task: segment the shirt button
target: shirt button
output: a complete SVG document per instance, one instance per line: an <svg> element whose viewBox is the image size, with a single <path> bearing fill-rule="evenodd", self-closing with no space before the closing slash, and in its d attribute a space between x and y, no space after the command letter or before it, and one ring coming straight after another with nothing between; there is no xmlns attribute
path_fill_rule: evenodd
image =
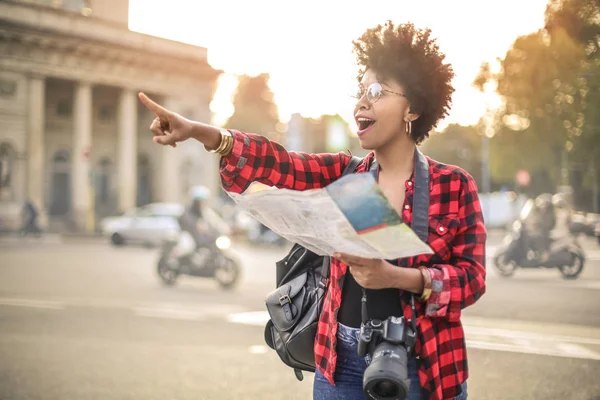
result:
<svg viewBox="0 0 600 400"><path fill-rule="evenodd" d="M439 227L439 231L442 232L446 231L445 230L445 228L443 227Z"/></svg>
<svg viewBox="0 0 600 400"><path fill-rule="evenodd" d="M404 208L404 209L409 210L410 208L410 206L409 205L405 205Z"/></svg>
<svg viewBox="0 0 600 400"><path fill-rule="evenodd" d="M412 181L408 181L408 186L412 186L413 182L412 184Z"/></svg>

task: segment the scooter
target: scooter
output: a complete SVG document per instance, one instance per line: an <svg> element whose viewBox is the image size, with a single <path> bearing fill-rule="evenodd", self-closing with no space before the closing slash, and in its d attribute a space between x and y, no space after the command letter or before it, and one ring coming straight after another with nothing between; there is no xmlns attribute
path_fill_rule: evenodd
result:
<svg viewBox="0 0 600 400"><path fill-rule="evenodd" d="M550 253L546 260L542 261L540 255L531 249L530 240L526 227L525 221L533 208L533 200L529 200L524 206L520 216L513 224L511 232L505 237L503 245L499 246L493 258L493 265L502 277L511 277L518 268L557 268L565 279L575 279L582 272L585 262L585 255L575 235L562 239L553 241L550 247Z"/></svg>
<svg viewBox="0 0 600 400"><path fill-rule="evenodd" d="M164 240L161 250L161 254L157 264L157 272L163 284L167 286L173 286L180 275L187 275L197 277L214 278L221 287L226 290L234 288L240 278L240 269L239 264L231 250L231 241L228 236L222 235L215 238L215 242L213 247L196 249L196 244L191 234L185 231L181 231L172 234Z"/></svg>

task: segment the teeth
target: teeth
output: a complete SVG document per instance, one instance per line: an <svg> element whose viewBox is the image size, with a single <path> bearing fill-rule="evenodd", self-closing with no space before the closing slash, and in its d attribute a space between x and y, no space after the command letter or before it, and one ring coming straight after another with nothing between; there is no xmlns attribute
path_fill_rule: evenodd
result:
<svg viewBox="0 0 600 400"><path fill-rule="evenodd" d="M356 120L359 122L369 122L374 121L374 120L366 118L363 118L361 117Z"/></svg>

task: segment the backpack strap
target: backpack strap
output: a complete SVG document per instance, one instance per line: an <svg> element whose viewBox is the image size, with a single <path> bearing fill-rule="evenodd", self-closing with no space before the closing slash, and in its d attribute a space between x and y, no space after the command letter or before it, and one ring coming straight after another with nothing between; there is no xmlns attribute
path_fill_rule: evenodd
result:
<svg viewBox="0 0 600 400"><path fill-rule="evenodd" d="M415 158L414 181L413 214L412 229L423 242L427 242L428 236L429 216L430 194L430 185L429 164L426 158L415 145Z"/></svg>
<svg viewBox="0 0 600 400"><path fill-rule="evenodd" d="M364 160L361 157L353 156L349 162L345 167L342 173L342 176L349 174L354 173L359 164Z"/></svg>
<svg viewBox="0 0 600 400"><path fill-rule="evenodd" d="M413 207L413 218L411 228L415 233L423 242L427 242L428 234L430 195L430 185L429 164L425 156L419 150L415 145L415 153L414 160L415 164L414 171L414 184ZM379 169L379 165L374 159L369 171L374 174L376 181L378 181Z"/></svg>

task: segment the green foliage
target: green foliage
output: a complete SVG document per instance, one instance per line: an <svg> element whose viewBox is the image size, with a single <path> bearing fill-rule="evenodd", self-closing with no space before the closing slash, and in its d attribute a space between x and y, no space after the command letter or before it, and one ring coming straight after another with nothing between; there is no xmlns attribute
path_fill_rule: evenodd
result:
<svg viewBox="0 0 600 400"><path fill-rule="evenodd" d="M277 107L274 101L274 96L268 85L269 74L262 74L254 77L245 75L240 76L238 87L233 100L234 112L227 122L226 127L259 134L269 137L273 135L279 122L278 111Z"/></svg>
<svg viewBox="0 0 600 400"><path fill-rule="evenodd" d="M481 145L482 137L479 133L483 131L477 126L464 126L456 124L449 124L444 131L433 134L421 146L423 153L432 158L443 163L458 166L470 173L477 182L478 186L481 187Z"/></svg>
<svg viewBox="0 0 600 400"><path fill-rule="evenodd" d="M505 106L496 117L496 135L491 144L492 156L490 162L494 178L507 181L513 178L518 169L528 169L532 174L534 192L554 191L561 182L561 160L568 160L568 167L571 172L578 169L586 170L594 163L599 169L600 119L597 111L600 106L600 69L597 61L600 14L597 0L551 0L546 13L546 28L518 38L501 62L501 72L492 78L497 81L497 91L505 101Z"/></svg>

